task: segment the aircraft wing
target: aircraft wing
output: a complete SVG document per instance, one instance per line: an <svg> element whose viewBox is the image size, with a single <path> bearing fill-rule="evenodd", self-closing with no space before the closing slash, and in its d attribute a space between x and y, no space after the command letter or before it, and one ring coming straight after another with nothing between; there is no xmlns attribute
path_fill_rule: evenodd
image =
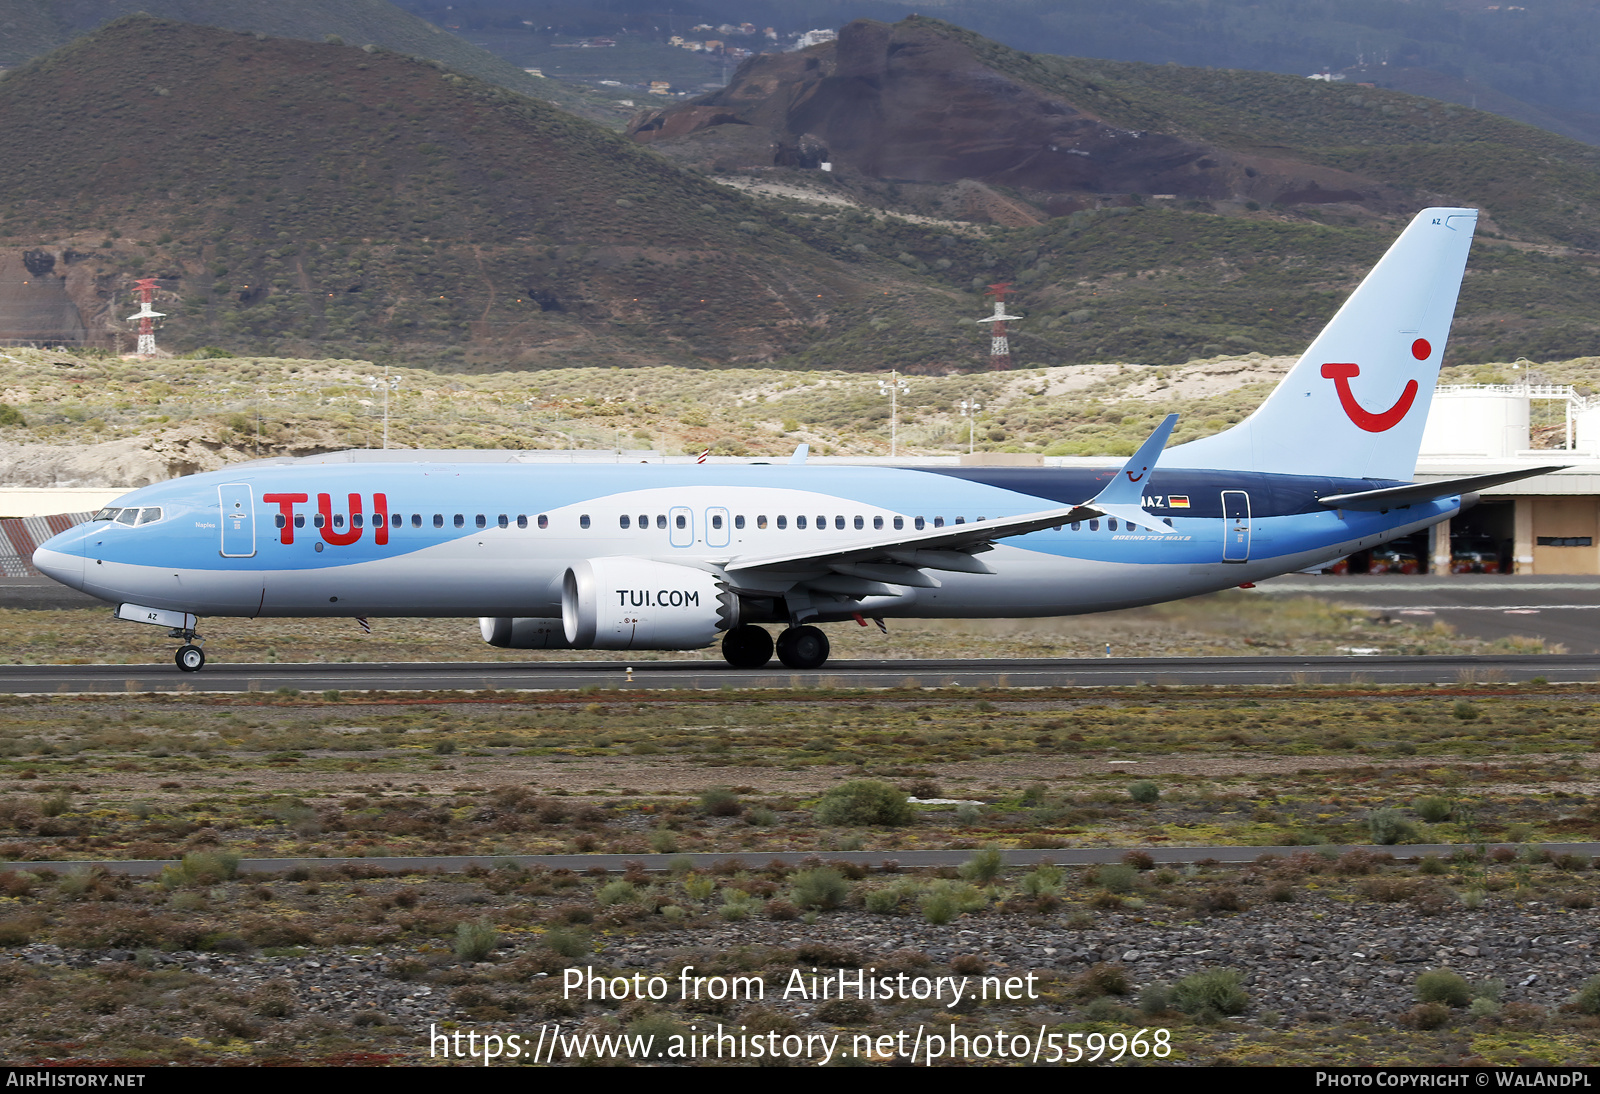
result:
<svg viewBox="0 0 1600 1094"><path fill-rule="evenodd" d="M901 530L815 550L730 559L719 566L733 587L750 591L780 592L801 583L818 591L855 595L894 595L893 586L938 588L939 582L925 570L985 574L994 572L975 556L992 549L996 541L1088 519L1109 516L1122 519L1138 529L1165 536L1174 531L1140 505L1141 486L1178 418L1170 414L1096 498L1083 503L1014 516L919 530Z"/></svg>

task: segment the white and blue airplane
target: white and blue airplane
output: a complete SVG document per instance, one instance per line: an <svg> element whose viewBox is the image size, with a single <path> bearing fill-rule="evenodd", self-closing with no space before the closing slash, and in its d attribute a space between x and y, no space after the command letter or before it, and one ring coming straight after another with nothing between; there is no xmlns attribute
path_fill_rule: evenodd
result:
<svg viewBox="0 0 1600 1094"><path fill-rule="evenodd" d="M116 617L169 628L179 669L196 672L205 662L196 617L480 617L482 637L492 645L522 649L678 650L703 648L721 635L722 654L734 667L759 668L775 654L791 669L817 669L830 653L821 623L865 619L1023 617L1097 612L1187 597L1312 567L1433 525L1476 501L1474 492L1554 467L1418 484L1411 480L1477 217L1475 209L1431 208L1418 215L1270 396L1249 418L1224 432L1163 451L1178 416L1170 415L1121 468L1037 468L806 466L802 456L780 465L489 465L438 459L416 463L244 465L139 488L36 550L34 565L56 580L115 605Z"/></svg>

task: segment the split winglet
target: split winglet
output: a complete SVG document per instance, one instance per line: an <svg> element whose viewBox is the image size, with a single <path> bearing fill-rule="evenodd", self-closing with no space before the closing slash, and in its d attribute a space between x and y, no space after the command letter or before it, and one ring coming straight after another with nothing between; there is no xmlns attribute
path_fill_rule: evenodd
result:
<svg viewBox="0 0 1600 1094"><path fill-rule="evenodd" d="M1167 416L1098 495L1086 503L1087 507L1162 534L1173 534L1174 530L1143 508L1142 501L1149 475L1154 468L1179 418L1179 414L1173 413Z"/></svg>

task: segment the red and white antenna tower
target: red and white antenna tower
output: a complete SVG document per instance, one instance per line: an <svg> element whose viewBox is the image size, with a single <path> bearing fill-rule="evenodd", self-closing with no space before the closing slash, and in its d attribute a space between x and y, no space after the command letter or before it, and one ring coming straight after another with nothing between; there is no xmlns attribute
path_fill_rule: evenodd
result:
<svg viewBox="0 0 1600 1094"><path fill-rule="evenodd" d="M1015 292L1008 283L997 283L990 286L985 294L994 298L994 311L992 315L977 322L993 324L991 332L991 370L1008 370L1012 367L1006 325L1007 320L1021 320L1021 316L1007 314L1005 310L1004 297Z"/></svg>
<svg viewBox="0 0 1600 1094"><path fill-rule="evenodd" d="M155 312L152 307L156 278L145 278L136 280L135 287L139 295L140 311L126 318L128 321L139 320L139 330L136 354L141 357L153 357L156 353L156 345L154 333L154 319L165 317L165 313Z"/></svg>

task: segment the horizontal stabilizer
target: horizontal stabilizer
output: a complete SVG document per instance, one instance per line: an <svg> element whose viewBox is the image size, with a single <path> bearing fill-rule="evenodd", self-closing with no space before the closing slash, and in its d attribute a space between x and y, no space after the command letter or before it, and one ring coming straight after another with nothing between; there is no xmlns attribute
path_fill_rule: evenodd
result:
<svg viewBox="0 0 1600 1094"><path fill-rule="evenodd" d="M1383 511L1415 503L1475 492L1522 479L1561 470L1570 465L1549 465L1530 469L1411 484L1322 497L1319 503L1330 508L1363 511Z"/></svg>

